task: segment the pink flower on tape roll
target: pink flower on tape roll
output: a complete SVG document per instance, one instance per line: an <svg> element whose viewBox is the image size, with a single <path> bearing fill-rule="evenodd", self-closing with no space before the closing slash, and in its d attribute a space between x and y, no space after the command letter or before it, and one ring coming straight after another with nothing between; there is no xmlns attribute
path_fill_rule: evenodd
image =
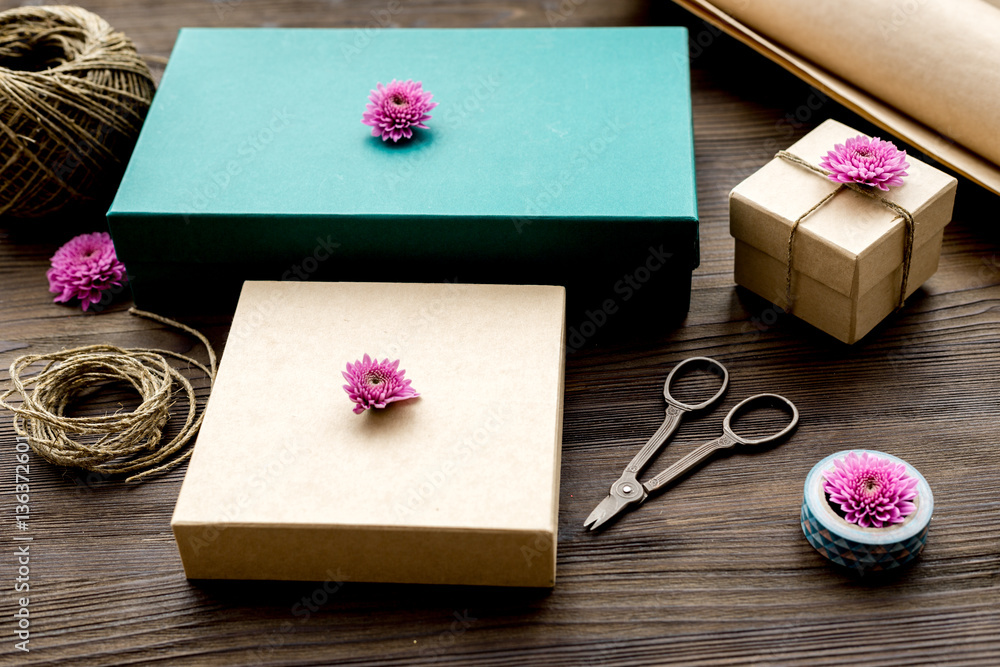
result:
<svg viewBox="0 0 1000 667"><path fill-rule="evenodd" d="M426 113L438 105L430 101L433 95L423 91L421 82L414 83L411 79L404 82L393 79L386 87L379 81L376 90L372 90L361 122L372 127L372 136L381 136L383 142L391 138L395 143L401 138L411 138L413 134L413 127L429 129L423 122L432 118Z"/></svg>
<svg viewBox="0 0 1000 667"><path fill-rule="evenodd" d="M860 456L851 451L846 457L834 460L835 470L824 475L826 481L824 488L831 502L839 505L846 521L865 527L881 528L889 525L903 522L907 516L916 510L916 506L912 501L917 495L917 479L907 475L904 465L863 452Z"/></svg>
<svg viewBox="0 0 1000 667"><path fill-rule="evenodd" d="M903 185L902 177L909 175L904 170L910 166L906 161L906 152L898 150L894 144L876 137L871 139L862 135L848 139L845 144L838 144L820 161L820 166L831 172L828 177L834 182L843 183L853 182L869 186L874 186L885 192L891 186Z"/></svg>
<svg viewBox="0 0 1000 667"><path fill-rule="evenodd" d="M347 364L347 371L342 373L349 384L342 386L355 403L354 412L360 414L371 408L382 409L390 403L420 396L411 386L411 380L404 379L405 371L398 368L399 360L390 363L388 359L382 361L372 360L366 353L362 360Z"/></svg>
<svg viewBox="0 0 1000 667"><path fill-rule="evenodd" d="M89 306L100 302L103 291L120 286L127 281L125 266L118 260L111 237L107 232L96 232L76 236L58 249L51 259L51 267L46 273L49 283L49 291L57 294L53 302L67 302L74 298L78 299L83 311L87 311Z"/></svg>

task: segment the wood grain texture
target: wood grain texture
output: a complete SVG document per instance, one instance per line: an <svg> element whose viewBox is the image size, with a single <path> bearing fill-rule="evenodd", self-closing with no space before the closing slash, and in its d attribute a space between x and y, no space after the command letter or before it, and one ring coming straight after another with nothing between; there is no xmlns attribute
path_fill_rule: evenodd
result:
<svg viewBox="0 0 1000 667"><path fill-rule="evenodd" d="M871 127L761 58L669 5L635 0L512 1L404 0L392 26L499 26L564 25L684 24L691 29L695 127L703 259L695 275L690 315L680 327L663 325L655 312L642 313L644 327L568 355L557 587L551 592L347 583L189 582L184 577L168 523L183 476L183 468L135 486L31 460L31 653L14 651L13 430L6 416L0 423L0 664L121 665L431 665L739 665L876 663L926 665L995 665L1000 663L1000 456L996 441L1000 410L1000 200L963 180L954 221L947 229L939 272L895 315L855 347L845 347L733 286L733 242L728 233L726 194L744 177L828 116L871 132ZM887 578L859 580L833 569L806 543L797 524L803 481L812 464L833 451L858 445L888 451L909 461L927 477L937 504L926 551L913 567ZM673 363L697 353L726 363L733 381L722 406L704 417L688 420L650 469L654 473L716 434L725 410L750 393L778 392L796 401L803 418L793 440L777 448L717 459L603 533L587 534L580 525L631 457L663 420L662 383ZM50 221L0 221L0 369L21 354L99 342L202 354L193 340L127 314L124 294L97 316L52 304L44 278L48 257L72 232L99 229L103 220L92 212ZM142 54L168 56L180 25L363 26L386 2L291 0L154 1L96 0L85 5L131 36ZM223 348L231 313L185 318ZM112 393L91 407L106 410L129 399Z"/></svg>

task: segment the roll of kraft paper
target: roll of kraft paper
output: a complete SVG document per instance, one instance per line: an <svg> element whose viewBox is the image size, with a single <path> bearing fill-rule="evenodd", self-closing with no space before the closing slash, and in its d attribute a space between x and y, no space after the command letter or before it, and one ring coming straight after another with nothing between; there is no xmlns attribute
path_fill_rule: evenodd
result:
<svg viewBox="0 0 1000 667"><path fill-rule="evenodd" d="M681 5L712 22L879 125L996 192L1000 193L1000 0L840 0L836 2L721 0L674 0Z"/></svg>

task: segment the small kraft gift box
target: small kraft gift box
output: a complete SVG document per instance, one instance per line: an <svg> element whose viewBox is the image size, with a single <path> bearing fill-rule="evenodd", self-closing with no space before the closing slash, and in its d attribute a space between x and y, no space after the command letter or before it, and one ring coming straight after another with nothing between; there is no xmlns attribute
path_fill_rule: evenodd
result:
<svg viewBox="0 0 1000 667"><path fill-rule="evenodd" d="M190 579L250 579L383 582L549 587L555 584L565 337L565 291L563 287L498 285L287 282L248 281L243 289L217 377L171 522L186 574ZM398 364L418 396L356 413L342 372L366 355Z"/></svg>
<svg viewBox="0 0 1000 667"><path fill-rule="evenodd" d="M730 231L735 240L735 282L847 344L860 340L936 272L944 229L951 219L957 184L956 179L908 155L905 183L884 192L872 186L868 195L833 181L796 160L818 168L822 158L837 145L861 133L835 120L826 121L734 188L730 194Z"/></svg>

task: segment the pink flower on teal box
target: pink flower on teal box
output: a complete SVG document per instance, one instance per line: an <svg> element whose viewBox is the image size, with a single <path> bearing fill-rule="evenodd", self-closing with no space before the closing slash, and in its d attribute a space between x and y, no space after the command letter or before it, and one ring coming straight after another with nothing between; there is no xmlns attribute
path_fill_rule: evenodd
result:
<svg viewBox="0 0 1000 667"><path fill-rule="evenodd" d="M413 134L413 127L429 129L423 122L432 118L427 112L437 106L437 102L431 102L432 94L423 91L421 82L414 83L411 79L404 82L393 79L386 87L379 81L376 90L372 90L361 122L372 127L372 136L381 136L383 142L391 138L395 143L401 138L411 138Z"/></svg>

